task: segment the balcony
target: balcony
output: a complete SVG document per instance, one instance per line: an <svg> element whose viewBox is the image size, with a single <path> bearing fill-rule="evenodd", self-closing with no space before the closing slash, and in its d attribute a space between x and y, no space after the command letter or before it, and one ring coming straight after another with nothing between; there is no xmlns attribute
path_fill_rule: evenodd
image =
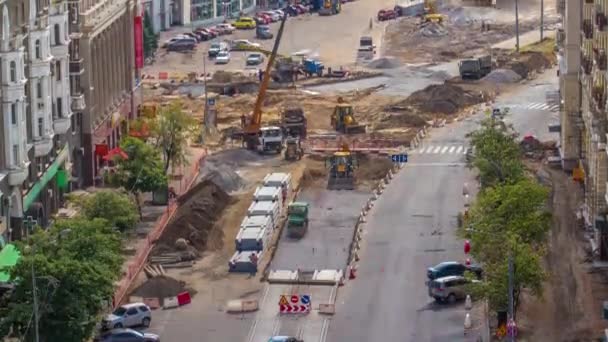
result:
<svg viewBox="0 0 608 342"><path fill-rule="evenodd" d="M46 137L38 138L38 140L34 140L35 157L40 157L48 155L51 151L53 147L53 136L44 136Z"/></svg>
<svg viewBox="0 0 608 342"><path fill-rule="evenodd" d="M592 90L592 95L593 99L595 102L596 107L599 111L603 111L605 109L606 105L606 100L605 87L599 86L594 86Z"/></svg>
<svg viewBox="0 0 608 342"><path fill-rule="evenodd" d="M56 58L67 58L69 53L68 45L54 45L52 46L51 47L51 54Z"/></svg>
<svg viewBox="0 0 608 342"><path fill-rule="evenodd" d="M594 49L594 60L595 64L600 70L605 71L606 71L607 67L607 56L605 50L601 49L597 50Z"/></svg>
<svg viewBox="0 0 608 342"><path fill-rule="evenodd" d="M10 186L18 186L22 184L26 179L27 179L29 171L28 173L29 162L28 162L16 167L11 167L8 174L8 181Z"/></svg>
<svg viewBox="0 0 608 342"><path fill-rule="evenodd" d="M589 75L591 73L593 64L592 60L588 57L583 55L581 58L581 67L585 75Z"/></svg>
<svg viewBox="0 0 608 342"><path fill-rule="evenodd" d="M73 112L82 112L86 107L85 99L84 98L84 94L80 93L82 94L73 94L71 97L71 108Z"/></svg>
<svg viewBox="0 0 608 342"><path fill-rule="evenodd" d="M593 25L590 19L585 19L584 21L583 19L582 29L584 37L584 38L588 39L592 39L593 37Z"/></svg>
<svg viewBox="0 0 608 342"><path fill-rule="evenodd" d="M56 118L53 121L53 129L56 134L58 134L62 135L67 133L70 129L71 124L71 120L69 116L68 117Z"/></svg>
<svg viewBox="0 0 608 342"><path fill-rule="evenodd" d="M598 12L596 12L595 17L595 23L599 31L604 31L608 23L608 20L606 16L603 12L599 12L599 9L597 9Z"/></svg>
<svg viewBox="0 0 608 342"><path fill-rule="evenodd" d="M70 60L69 65L69 69L70 75L80 75L84 73L83 59L78 59L80 60Z"/></svg>

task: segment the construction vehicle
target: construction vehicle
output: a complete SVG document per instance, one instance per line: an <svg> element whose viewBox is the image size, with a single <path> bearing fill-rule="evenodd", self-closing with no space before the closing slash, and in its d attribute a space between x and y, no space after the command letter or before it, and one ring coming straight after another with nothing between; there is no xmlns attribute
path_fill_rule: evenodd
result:
<svg viewBox="0 0 608 342"><path fill-rule="evenodd" d="M288 237L293 238L302 238L306 233L308 228L309 218L308 220L309 208L309 204L305 202L293 202L288 205L287 229L287 233Z"/></svg>
<svg viewBox="0 0 608 342"><path fill-rule="evenodd" d="M356 159L349 150L347 145L343 145L341 151L336 152L326 160L326 167L329 171L327 188L330 190L354 190L355 186L355 179L354 170L358 167L358 163Z"/></svg>
<svg viewBox="0 0 608 342"><path fill-rule="evenodd" d="M342 98L338 98L338 104L335 106L334 111L331 117L331 124L334 129L339 132L346 134L351 134L366 133L366 126L358 124L354 116L354 111L352 105L345 102Z"/></svg>
<svg viewBox="0 0 608 342"><path fill-rule="evenodd" d="M281 125L283 129L286 136L291 136L298 137L305 140L307 133L307 120L301 107L297 105L287 105L281 112Z"/></svg>
<svg viewBox="0 0 608 342"><path fill-rule="evenodd" d="M323 63L317 60L308 58L305 58L302 63L304 72L308 77L315 75L322 78L323 74L324 67Z"/></svg>
<svg viewBox="0 0 608 342"><path fill-rule="evenodd" d="M439 13L437 9L436 1L434 0L425 0L424 3L424 7L423 22L429 23L430 22L434 22L442 24L445 18L445 16Z"/></svg>
<svg viewBox="0 0 608 342"><path fill-rule="evenodd" d="M339 0L323 0L323 5L318 11L319 15L327 16L330 15L335 15L341 12L341 1Z"/></svg>
<svg viewBox="0 0 608 342"><path fill-rule="evenodd" d="M485 76L491 72L492 66L492 59L490 55L487 55L482 57L465 59L459 62L459 72L462 79L479 79Z"/></svg>
<svg viewBox="0 0 608 342"><path fill-rule="evenodd" d="M293 161L300 160L302 157L304 152L301 146L300 139L297 137L288 137L285 141L285 146L284 159L287 161Z"/></svg>
<svg viewBox="0 0 608 342"><path fill-rule="evenodd" d="M245 117L242 118L242 123L244 127L242 132L243 144L247 149L252 150L263 151L276 150L281 151L283 144L282 142L283 138L282 129L279 127L262 127L262 107L270 79L271 70L274 65L283 32L287 16L283 16L267 65L260 84L258 93L252 114L249 118Z"/></svg>

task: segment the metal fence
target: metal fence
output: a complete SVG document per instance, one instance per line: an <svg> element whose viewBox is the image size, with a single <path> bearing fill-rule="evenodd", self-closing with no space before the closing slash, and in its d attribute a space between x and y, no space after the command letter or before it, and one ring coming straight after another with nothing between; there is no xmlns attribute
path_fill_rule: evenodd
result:
<svg viewBox="0 0 608 342"><path fill-rule="evenodd" d="M156 226L148 234L143 245L138 250L133 258L129 262L126 272L123 277L116 286L112 302L113 307L118 306L124 299L134 280L142 269L146 262L149 254L155 243L162 234L164 230L175 213L178 207L176 199L171 199L165 210L156 222ZM201 166L207 154L206 149L193 165L190 166L189 171L184 175L180 181L180 186L175 189L179 197L191 188L197 177Z"/></svg>

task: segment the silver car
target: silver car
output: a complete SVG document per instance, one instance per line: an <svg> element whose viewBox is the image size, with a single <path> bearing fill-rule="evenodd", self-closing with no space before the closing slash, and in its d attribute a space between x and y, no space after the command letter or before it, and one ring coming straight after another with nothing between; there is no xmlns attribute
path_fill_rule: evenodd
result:
<svg viewBox="0 0 608 342"><path fill-rule="evenodd" d="M470 283L465 277L459 276L448 276L432 280L428 284L428 290L429 296L434 298L437 302L443 302L454 303L456 300L465 299L467 294L466 289L466 285Z"/></svg>
<svg viewBox="0 0 608 342"><path fill-rule="evenodd" d="M131 327L140 326L148 327L151 322L151 310L145 303L130 303L118 307L110 314L105 317L102 322L102 328L107 330L108 329L124 328Z"/></svg>
<svg viewBox="0 0 608 342"><path fill-rule="evenodd" d="M149 333L143 333L135 330L129 329L115 329L111 331L106 333L101 336L93 340L96 342L160 342L160 339L158 335Z"/></svg>

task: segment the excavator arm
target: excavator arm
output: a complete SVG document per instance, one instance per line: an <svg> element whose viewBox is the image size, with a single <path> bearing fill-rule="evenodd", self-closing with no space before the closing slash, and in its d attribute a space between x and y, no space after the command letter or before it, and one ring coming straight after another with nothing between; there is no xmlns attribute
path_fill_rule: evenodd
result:
<svg viewBox="0 0 608 342"><path fill-rule="evenodd" d="M245 128L244 132L246 136L257 135L261 127L262 111L262 107L271 76L271 70L274 64L284 29L285 23L288 15L284 15L281 21L280 25L274 44L272 51L269 57L262 81L260 84L258 93L253 111L250 122Z"/></svg>

